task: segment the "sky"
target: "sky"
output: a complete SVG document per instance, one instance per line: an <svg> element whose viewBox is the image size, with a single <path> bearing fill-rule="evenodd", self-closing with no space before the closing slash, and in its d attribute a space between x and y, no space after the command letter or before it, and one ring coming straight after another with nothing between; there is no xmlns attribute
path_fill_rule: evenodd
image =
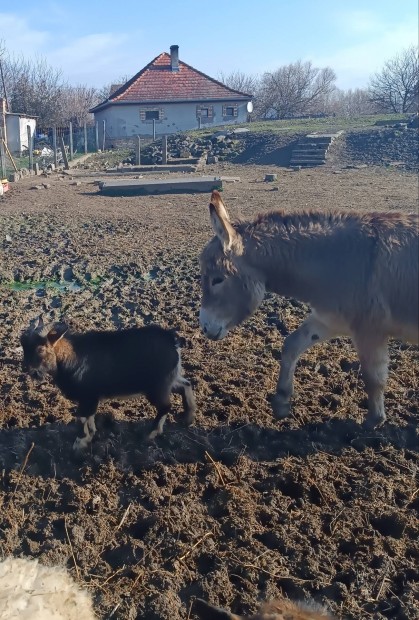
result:
<svg viewBox="0 0 419 620"><path fill-rule="evenodd" d="M117 81L124 75L131 77L162 52L168 52L172 44L179 44L179 58L187 63L213 77L239 70L247 74L261 74L298 60L310 61L317 67L331 66L337 74L337 86L344 89L367 87L370 75L380 70L384 62L412 44L418 44L418 0L275 0L139 0L109 1L71 0L67 2L20 0L16 3L2 2L0 6L0 39L9 52L28 57L43 57L52 65L62 70L64 78L70 83L99 87Z"/></svg>

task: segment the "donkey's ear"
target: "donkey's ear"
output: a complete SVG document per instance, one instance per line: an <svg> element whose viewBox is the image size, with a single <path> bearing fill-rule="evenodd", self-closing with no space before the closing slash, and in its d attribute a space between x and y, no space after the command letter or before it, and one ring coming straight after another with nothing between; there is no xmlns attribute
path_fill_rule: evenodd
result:
<svg viewBox="0 0 419 620"><path fill-rule="evenodd" d="M207 603L201 599L195 599L193 607L193 612L197 615L200 620L240 620L240 617L222 609L213 606Z"/></svg>
<svg viewBox="0 0 419 620"><path fill-rule="evenodd" d="M214 190L212 193L209 207L212 226L215 233L221 242L225 251L231 249L236 235L236 233L232 225L231 225L229 217L221 196L218 191Z"/></svg>
<svg viewBox="0 0 419 620"><path fill-rule="evenodd" d="M68 330L68 326L63 323L56 323L50 330L46 336L48 343L53 346L65 335Z"/></svg>

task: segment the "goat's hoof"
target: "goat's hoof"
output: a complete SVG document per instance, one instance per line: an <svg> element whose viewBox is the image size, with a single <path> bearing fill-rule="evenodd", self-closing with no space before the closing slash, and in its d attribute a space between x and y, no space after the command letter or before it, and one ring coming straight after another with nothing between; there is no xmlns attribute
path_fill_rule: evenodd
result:
<svg viewBox="0 0 419 620"><path fill-rule="evenodd" d="M282 398L275 394L271 399L271 406L275 419L283 419L289 417L291 412L291 402L285 402Z"/></svg>
<svg viewBox="0 0 419 620"><path fill-rule="evenodd" d="M179 420L182 425L188 427L193 424L193 423L195 419L195 410L190 410L192 411L187 411L181 416L180 416Z"/></svg>
<svg viewBox="0 0 419 620"><path fill-rule="evenodd" d="M77 453L79 453L85 451L90 443L91 442L84 437L77 437L73 444L73 451Z"/></svg>
<svg viewBox="0 0 419 620"><path fill-rule="evenodd" d="M385 422L386 420L386 416L375 413L368 413L364 421L363 426L366 430L373 430L378 427L382 426Z"/></svg>

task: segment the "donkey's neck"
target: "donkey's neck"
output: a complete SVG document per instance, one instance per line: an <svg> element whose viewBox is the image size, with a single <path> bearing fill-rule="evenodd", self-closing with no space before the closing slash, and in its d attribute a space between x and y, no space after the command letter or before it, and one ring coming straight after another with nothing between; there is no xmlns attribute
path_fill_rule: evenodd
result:
<svg viewBox="0 0 419 620"><path fill-rule="evenodd" d="M339 247L340 235L335 232L342 229L342 218L316 213L302 213L287 216L281 213L272 213L261 217L253 223L242 227L243 251L242 264L258 274L258 278L263 281L267 291L294 298L315 305L317 300L330 292L330 286L336 276L336 263L340 262L339 256L343 248Z"/></svg>

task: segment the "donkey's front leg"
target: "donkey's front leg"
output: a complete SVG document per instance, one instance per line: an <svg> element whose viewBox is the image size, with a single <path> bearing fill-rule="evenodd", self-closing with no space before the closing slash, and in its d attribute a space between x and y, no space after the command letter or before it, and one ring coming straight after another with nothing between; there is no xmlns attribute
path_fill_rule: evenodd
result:
<svg viewBox="0 0 419 620"><path fill-rule="evenodd" d="M291 405L291 400L293 393L293 384L296 365L300 356L313 345L332 338L336 334L331 328L319 319L317 315L311 314L302 324L299 328L286 337L281 354L281 366L277 386L276 393L272 399L271 404L274 415L280 419L287 417L290 413Z"/></svg>
<svg viewBox="0 0 419 620"><path fill-rule="evenodd" d="M82 428L83 434L77 437L73 445L73 449L77 451L85 449L91 442L96 431L95 421L94 420L98 405L98 400L91 400L85 401L79 403L76 414L83 426Z"/></svg>
<svg viewBox="0 0 419 620"><path fill-rule="evenodd" d="M369 334L356 335L355 339L361 365L361 371L368 397L368 414L365 422L366 428L374 428L384 423L386 419L384 400L384 394L388 373L388 349L387 338L369 333Z"/></svg>

